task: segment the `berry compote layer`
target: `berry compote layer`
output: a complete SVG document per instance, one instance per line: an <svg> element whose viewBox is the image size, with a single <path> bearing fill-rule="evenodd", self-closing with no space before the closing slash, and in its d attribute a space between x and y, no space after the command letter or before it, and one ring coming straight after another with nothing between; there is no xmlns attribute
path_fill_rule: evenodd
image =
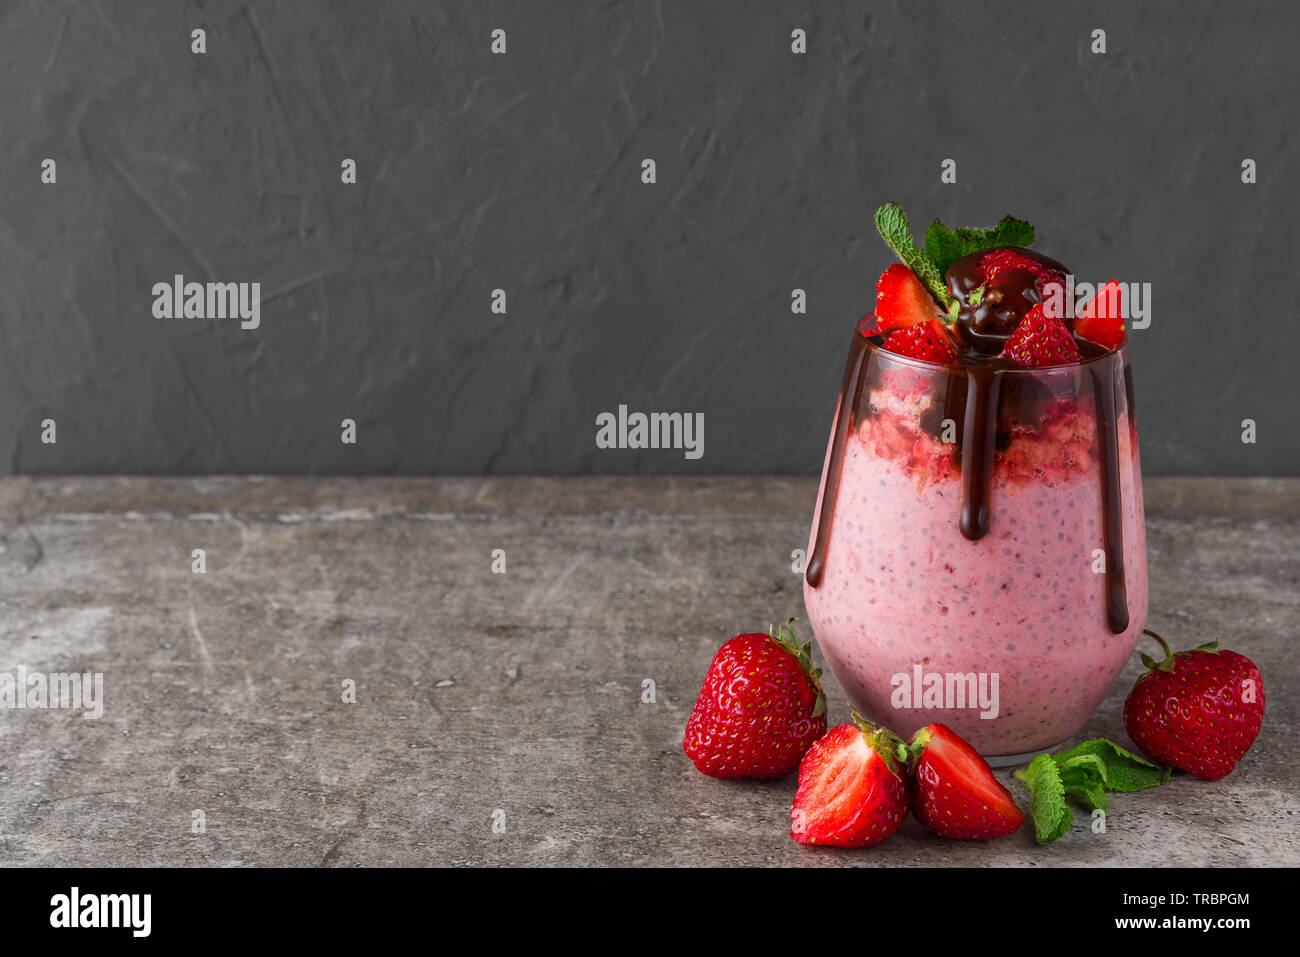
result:
<svg viewBox="0 0 1300 957"><path fill-rule="evenodd" d="M1017 755L1053 747L1079 730L1115 680L1141 633L1147 610L1147 577L1141 479L1127 350L1091 350L1092 359L1048 368L1014 368L991 357L994 349L966 349L956 364L944 365L894 355L880 347L886 337L857 332L844 378L810 537L805 603L821 650L850 701L864 714L904 735L934 721L945 723L987 756ZM960 703L951 692L982 682L987 699Z"/></svg>

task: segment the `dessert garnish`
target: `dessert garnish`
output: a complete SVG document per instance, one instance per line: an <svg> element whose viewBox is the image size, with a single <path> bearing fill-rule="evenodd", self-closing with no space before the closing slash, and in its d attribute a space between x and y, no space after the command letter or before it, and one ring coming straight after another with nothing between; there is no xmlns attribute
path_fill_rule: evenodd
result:
<svg viewBox="0 0 1300 957"><path fill-rule="evenodd" d="M1172 768L1151 763L1108 740L1099 738L1086 741L1058 755L1041 754L1015 776L1029 789L1036 841L1041 844L1053 843L1068 832L1073 821L1067 798L1094 812L1109 813L1106 792L1131 792L1165 784L1170 779Z"/></svg>
<svg viewBox="0 0 1300 957"><path fill-rule="evenodd" d="M1073 317L1063 298L1069 269L1057 261L1026 249L1036 239L1033 225L1008 215L992 228L949 228L936 219L926 231L923 247L917 247L902 205L890 202L878 207L873 218L881 236L901 261L885 270L877 284L876 329L885 335L880 347L895 354L946 364L987 364L999 367L1043 367L1073 363L1112 351L1125 342L1119 284L1112 280ZM896 332L924 326L924 332L898 336Z"/></svg>

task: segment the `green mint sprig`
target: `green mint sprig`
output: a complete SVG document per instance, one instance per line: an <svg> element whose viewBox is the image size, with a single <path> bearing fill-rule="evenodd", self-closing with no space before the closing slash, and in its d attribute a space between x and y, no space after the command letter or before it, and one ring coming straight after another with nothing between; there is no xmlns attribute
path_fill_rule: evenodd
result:
<svg viewBox="0 0 1300 957"><path fill-rule="evenodd" d="M907 216L899 202L888 202L877 208L874 215L875 224L883 239L902 263L912 270L930 294L953 321L956 317L956 301L949 293L944 274L959 259L976 252L1001 246L1030 246L1036 237L1034 227L1028 222L1006 216L995 226L988 228L959 227L951 230L936 219L926 231L923 248L918 247L912 234Z"/></svg>
<svg viewBox="0 0 1300 957"><path fill-rule="evenodd" d="M933 259L917 247L909 226L908 218L901 205L895 202L889 202L877 208L874 215L874 221L881 236L902 263L912 270L938 304L947 307L948 292L943 272L938 269Z"/></svg>
<svg viewBox="0 0 1300 957"><path fill-rule="evenodd" d="M1031 797L1031 815L1034 824L1036 841L1041 844L1048 844L1057 840L1069 830L1073 817L1066 803L1064 785L1061 779L1058 767L1050 755L1044 754L1035 758L1026 770L1016 772L1016 776L1028 787Z"/></svg>
<svg viewBox="0 0 1300 957"><path fill-rule="evenodd" d="M1108 811L1107 792L1130 792L1161 785L1171 779L1172 767L1154 764L1105 739L1092 739L1058 755L1041 754L1015 775L1029 788L1036 840L1041 844L1052 844L1069 830L1074 817L1065 799L1071 799L1091 810Z"/></svg>

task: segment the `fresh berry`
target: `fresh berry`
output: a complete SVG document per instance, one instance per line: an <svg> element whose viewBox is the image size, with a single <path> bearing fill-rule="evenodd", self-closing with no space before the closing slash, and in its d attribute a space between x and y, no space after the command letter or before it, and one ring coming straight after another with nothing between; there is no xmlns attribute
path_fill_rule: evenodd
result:
<svg viewBox="0 0 1300 957"><path fill-rule="evenodd" d="M791 836L797 843L843 847L867 847L889 838L901 825L907 813L907 790L898 759L905 746L891 731L874 726L853 711L853 723L839 724L811 747L800 765L797 791L793 801Z"/></svg>
<svg viewBox="0 0 1300 957"><path fill-rule="evenodd" d="M957 354L956 347L942 322L937 319L932 319L928 322L890 331L883 341L882 348L894 354L942 364L950 364L956 360Z"/></svg>
<svg viewBox="0 0 1300 957"><path fill-rule="evenodd" d="M1037 303L1026 314L1009 338L1001 355L1024 367L1041 367L1080 362L1081 356L1078 348L1061 318L1045 316L1042 303Z"/></svg>
<svg viewBox="0 0 1300 957"><path fill-rule="evenodd" d="M1090 340L1110 350L1120 347L1125 338L1125 327L1121 308L1122 287L1115 279L1101 287L1093 298L1078 311L1073 323L1074 335Z"/></svg>
<svg viewBox="0 0 1300 957"><path fill-rule="evenodd" d="M1054 293L1062 297L1062 305L1064 305L1064 297L1066 290L1066 281L1064 277L1054 272L1047 272L1035 278L1034 287L1040 300L1046 300ZM1059 292L1055 292L1055 288L1059 288Z"/></svg>
<svg viewBox="0 0 1300 957"><path fill-rule="evenodd" d="M927 322L937 316L937 306L921 282L909 267L897 263L888 267L882 274L876 285L877 295L876 317L879 331L908 327Z"/></svg>
<svg viewBox="0 0 1300 957"><path fill-rule="evenodd" d="M984 273L984 282L992 282L1009 269L1017 269L1038 276L1045 271L1043 265L1033 256L1019 250L992 250L979 257L979 271Z"/></svg>
<svg viewBox="0 0 1300 957"><path fill-rule="evenodd" d="M923 826L945 837L960 839L992 839L1015 833L1026 818L1008 790L996 780L989 765L974 748L943 724L933 724L916 732L910 745L912 782L911 793L911 811Z"/></svg>
<svg viewBox="0 0 1300 957"><path fill-rule="evenodd" d="M1002 273L1010 271L1028 272L1037 278L1043 280L1050 278L1062 278L1062 273L1028 252L1012 248L999 248L986 253L980 260L979 265L987 285L995 284Z"/></svg>
<svg viewBox="0 0 1300 957"><path fill-rule="evenodd" d="M820 669L811 668L811 644L799 645L791 627L793 617L780 632L772 634L753 633L739 635L724 643L713 658L686 727L684 749L699 770L715 778L779 778L795 770L806 751L826 731L825 698L819 684Z"/></svg>
<svg viewBox="0 0 1300 957"><path fill-rule="evenodd" d="M1139 678L1124 705L1124 722L1131 740L1153 760L1177 767L1205 780L1217 780L1230 773L1258 736L1266 704L1261 675L1249 658L1229 650L1218 651L1218 641L1173 654L1164 639L1149 630L1144 632L1158 642L1166 655L1159 663L1144 653L1140 658L1150 670Z"/></svg>

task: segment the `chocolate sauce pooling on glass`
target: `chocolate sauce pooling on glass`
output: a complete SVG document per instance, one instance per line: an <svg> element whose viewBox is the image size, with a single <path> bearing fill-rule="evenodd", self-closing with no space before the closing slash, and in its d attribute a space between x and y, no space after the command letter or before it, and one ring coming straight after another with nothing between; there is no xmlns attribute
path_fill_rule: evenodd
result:
<svg viewBox="0 0 1300 957"><path fill-rule="evenodd" d="M1020 367L997 357L1018 320L1042 295L1033 273L1007 269L990 285L995 295L972 306L968 294L982 283L979 260L988 250L960 259L948 270L947 281L960 306L956 331L961 348L960 364L933 373L947 378L936 391L945 395L944 403L922 416L920 427L937 438L947 417L961 424L954 454L961 476L961 500L957 523L963 536L974 541L986 535L994 519L991 508L995 454L1008 446L1016 424L1036 427L1052 393L1031 375L1004 374ZM1095 398L1103 544L1106 559L1105 596L1108 628L1116 635L1125 631L1129 623L1124 565L1123 516L1119 472L1117 388L1124 388L1130 428L1135 424L1132 375L1123 352L1109 352L1080 339L1079 347L1087 364L1083 373ZM880 337L867 337L855 330L841 388L813 550L806 569L806 581L816 589L823 579L834 510L849 432L869 409L862 408L862 394ZM1064 276L1068 268L1046 257L1019 250Z"/></svg>

